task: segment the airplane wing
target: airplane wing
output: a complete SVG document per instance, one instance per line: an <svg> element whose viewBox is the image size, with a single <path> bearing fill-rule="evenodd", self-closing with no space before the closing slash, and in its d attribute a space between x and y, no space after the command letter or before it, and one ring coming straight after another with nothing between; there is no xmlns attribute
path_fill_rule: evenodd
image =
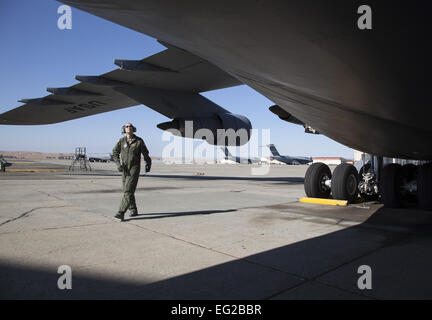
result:
<svg viewBox="0 0 432 320"><path fill-rule="evenodd" d="M228 111L202 96L200 92L236 86L242 83L212 64L181 49L162 43L168 49L141 60L115 60L114 63L120 67L110 72L97 76L75 76L80 83L70 87L58 88L46 88L51 94L40 98L18 100L26 104L0 115L0 124L7 125L36 125L56 123L143 104L170 118L185 118L204 117L222 113L227 113Z"/></svg>

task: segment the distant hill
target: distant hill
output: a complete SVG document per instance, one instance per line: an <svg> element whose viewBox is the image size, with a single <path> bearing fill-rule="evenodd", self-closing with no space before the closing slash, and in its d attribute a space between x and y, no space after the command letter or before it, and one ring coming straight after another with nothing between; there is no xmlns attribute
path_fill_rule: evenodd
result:
<svg viewBox="0 0 432 320"><path fill-rule="evenodd" d="M0 150L0 154L2 154L5 158L18 159L57 159L61 158L66 159L71 159L75 155L72 153L46 153L30 151L6 151Z"/></svg>
<svg viewBox="0 0 432 320"><path fill-rule="evenodd" d="M74 156L74 153L46 153L30 151L6 151L0 150L0 155L3 155L5 158L14 159L59 159L72 160ZM162 158L158 157L152 157L154 156L150 157L154 160L159 160ZM88 153L87 156L89 155Z"/></svg>

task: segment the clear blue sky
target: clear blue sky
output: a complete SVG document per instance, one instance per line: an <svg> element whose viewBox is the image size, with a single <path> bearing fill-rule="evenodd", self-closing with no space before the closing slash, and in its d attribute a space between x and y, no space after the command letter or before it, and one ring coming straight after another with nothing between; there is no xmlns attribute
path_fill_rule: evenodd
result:
<svg viewBox="0 0 432 320"><path fill-rule="evenodd" d="M84 12L72 8L72 30L60 30L57 26L59 2L51 0L32 1L28 0L0 0L0 114L21 105L17 100L25 98L35 98L47 95L46 87L66 87L76 84L75 75L98 75L117 68L113 63L114 58L131 59L142 59L163 50L163 46L154 39ZM86 146L89 153L108 153L121 135L120 130L124 123L130 121L138 128L137 135L143 137L152 155L161 156L163 147L169 142L162 141L162 131L155 125L170 120L145 106L138 106L57 124L40 126L8 126L0 125L0 150L11 150L49 152L73 152L76 146ZM312 156L340 156L353 159L353 150L321 135L305 134L303 128L283 121L273 114L267 109L274 103L245 85L202 94L232 112L245 115L250 119L255 129L270 129L271 143L275 144L281 154Z"/></svg>

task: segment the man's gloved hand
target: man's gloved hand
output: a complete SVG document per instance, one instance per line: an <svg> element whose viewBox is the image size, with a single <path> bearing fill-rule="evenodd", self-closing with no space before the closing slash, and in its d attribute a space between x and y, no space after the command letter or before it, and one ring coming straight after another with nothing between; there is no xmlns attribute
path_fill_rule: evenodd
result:
<svg viewBox="0 0 432 320"><path fill-rule="evenodd" d="M117 165L117 168L119 172L123 172L123 167L119 162Z"/></svg>
<svg viewBox="0 0 432 320"><path fill-rule="evenodd" d="M152 165L146 164L145 169L146 174L148 172L150 172L151 166Z"/></svg>

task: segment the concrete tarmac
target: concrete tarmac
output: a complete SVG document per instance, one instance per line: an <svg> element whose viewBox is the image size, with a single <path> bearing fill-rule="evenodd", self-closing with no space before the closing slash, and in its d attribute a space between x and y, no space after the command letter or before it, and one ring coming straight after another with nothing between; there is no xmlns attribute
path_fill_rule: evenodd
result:
<svg viewBox="0 0 432 320"><path fill-rule="evenodd" d="M201 165L185 164L167 165L155 162L150 173L141 175L136 194L139 215L122 223L113 220L122 196L120 176L113 163L92 163L92 172L67 172L70 161L36 161L33 167L56 170L8 172L0 174L0 298L9 299L432 299L432 293L432 213L413 209L385 209L378 203L361 203L340 207L299 203L297 199L304 197L303 178L308 166L273 165L266 176L252 175L250 165ZM70 266L72 273L72 290L60 290L58 268L62 265ZM364 265L370 266L370 273L359 270ZM361 288L368 283L371 288Z"/></svg>

